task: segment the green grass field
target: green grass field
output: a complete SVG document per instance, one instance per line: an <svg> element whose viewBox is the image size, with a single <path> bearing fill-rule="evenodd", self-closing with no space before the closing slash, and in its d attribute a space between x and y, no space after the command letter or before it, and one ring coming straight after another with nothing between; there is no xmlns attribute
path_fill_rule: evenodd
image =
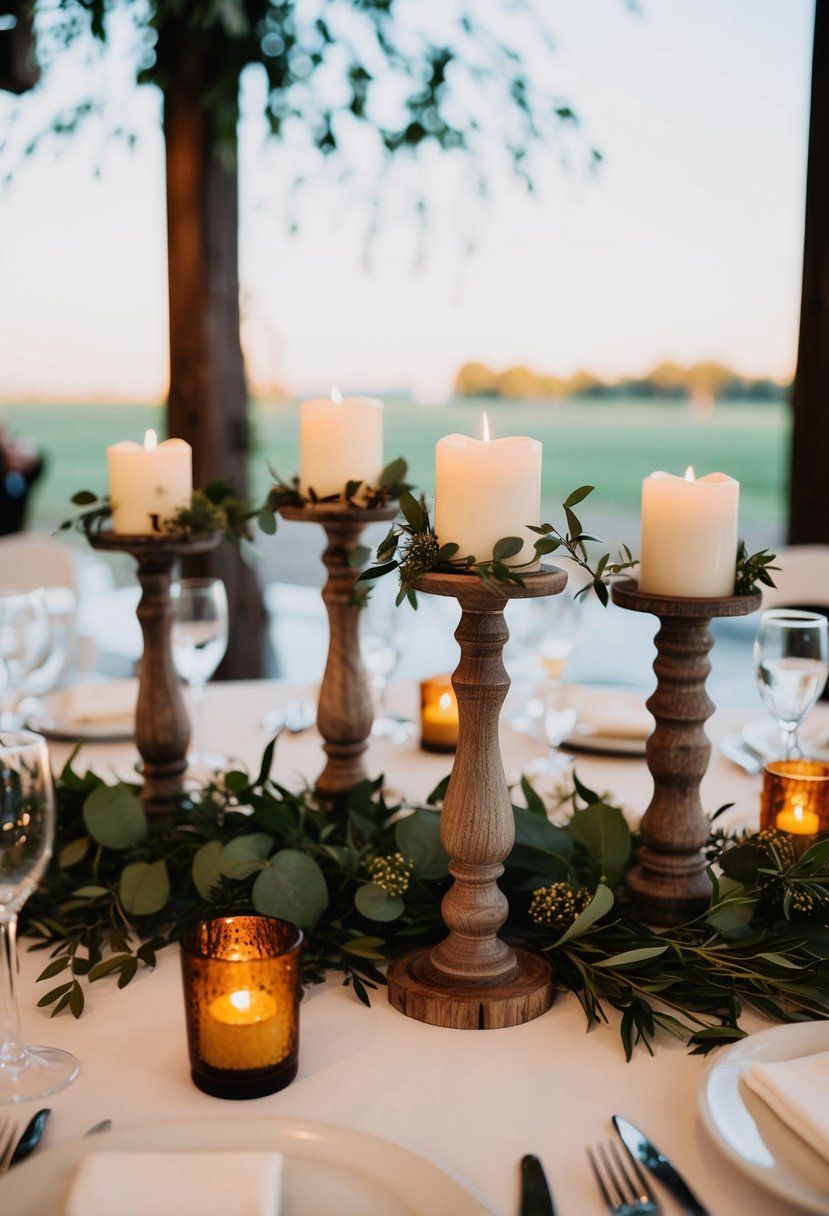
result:
<svg viewBox="0 0 829 1216"><path fill-rule="evenodd" d="M443 435L455 431L478 435L482 408L488 411L494 436L528 434L544 441L543 497L548 518L569 491L585 482L598 487L584 511L585 522L604 528L609 540L622 534L611 531L615 522L629 530L638 512L642 478L657 468L681 474L690 462L700 474L720 469L741 480L741 525L752 543L779 544L783 527L789 428L788 408L777 403L719 405L708 419L696 419L685 405L647 401L482 401L457 399L441 407L422 407L401 399L386 402L386 457L407 457L414 482L432 492L434 443ZM106 445L122 438L141 439L147 426L163 427L163 410L150 406L26 404L5 406L1 412L13 433L30 436L48 457L48 471L38 488L32 521L44 527L66 517L70 494L81 487L107 492ZM267 461L285 476L298 468L298 420L296 403L254 404L256 450L252 465L252 494L263 497L269 483Z"/></svg>

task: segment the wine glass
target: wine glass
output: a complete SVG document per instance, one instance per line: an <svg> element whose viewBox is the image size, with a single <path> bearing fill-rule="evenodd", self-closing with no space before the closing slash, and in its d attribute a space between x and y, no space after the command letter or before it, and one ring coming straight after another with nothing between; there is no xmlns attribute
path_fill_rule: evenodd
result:
<svg viewBox="0 0 829 1216"><path fill-rule="evenodd" d="M11 587L0 590L0 659L2 663L2 685L0 689L0 726L12 730L21 724L17 711L27 677L48 656L49 625L43 589Z"/></svg>
<svg viewBox="0 0 829 1216"><path fill-rule="evenodd" d="M361 613L360 630L360 647L364 665L369 674L375 697L375 714L371 734L380 737L389 737L396 741L404 741L413 724L400 717L392 715L388 710L387 697L389 679L398 666L403 647L404 636L400 621L400 614L394 603L394 598L386 593L386 589L377 587L372 590L371 598Z"/></svg>
<svg viewBox="0 0 829 1216"><path fill-rule="evenodd" d="M798 738L799 727L821 694L829 677L829 625L824 615L793 609L773 609L763 613L754 647L754 656L760 692L767 707L780 724L785 760L801 756Z"/></svg>
<svg viewBox="0 0 829 1216"><path fill-rule="evenodd" d="M190 688L193 711L194 749L187 759L191 767L205 767L213 771L221 769L228 760L223 754L205 752L205 720L204 707L206 683L216 670L226 651L228 640L228 604L225 586L219 578L187 578L173 584L171 590L174 612L172 631L172 647L174 663L179 674Z"/></svg>
<svg viewBox="0 0 829 1216"><path fill-rule="evenodd" d="M40 881L51 857L54 832L54 799L46 743L40 736L31 733L0 730L0 931L0 1017L0 1103L24 1102L56 1092L74 1079L79 1067L77 1060L65 1051L56 1048L22 1045L15 989L17 976L16 933L18 912Z"/></svg>

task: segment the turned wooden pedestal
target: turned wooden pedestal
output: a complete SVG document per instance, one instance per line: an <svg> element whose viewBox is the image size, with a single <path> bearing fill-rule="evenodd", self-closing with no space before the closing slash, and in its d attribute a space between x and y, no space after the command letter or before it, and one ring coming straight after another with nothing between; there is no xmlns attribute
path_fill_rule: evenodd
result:
<svg viewBox="0 0 829 1216"><path fill-rule="evenodd" d="M705 910L712 890L702 849L708 839L710 827L701 805L699 786L708 768L711 746L703 725L716 709L704 688L711 666L707 656L713 644L709 628L712 617L748 615L760 606L760 594L709 599L656 596L640 592L634 579L615 582L610 589L614 603L624 608L657 616L661 626L655 640L657 651L654 667L658 684L647 705L657 723L646 744L646 759L654 784L653 796L640 826L644 843L638 853L638 864L629 871L626 881L640 917L648 923L667 926L679 923Z"/></svg>
<svg viewBox="0 0 829 1216"><path fill-rule="evenodd" d="M135 558L138 564L137 576L143 592L136 612L143 632L144 650L141 663L135 729L136 746L142 758L142 801L148 814L168 813L170 797L181 791L190 734L190 726L181 690L181 681L173 663L171 639L174 610L170 592L172 567L178 559L210 551L218 546L222 538L220 533L175 537L132 536L103 531L89 540L94 548L106 552L124 551Z"/></svg>
<svg viewBox="0 0 829 1216"><path fill-rule="evenodd" d="M508 914L508 902L496 884L514 841L513 815L499 747L498 718L510 682L501 657L508 633L503 614L508 599L558 595L566 585L566 575L557 569L544 569L534 574L523 574L524 587L481 581L473 574L428 574L418 580L417 591L457 598L463 614L455 634L461 649L461 660L452 678L459 705L459 735L457 752L441 816L441 840L451 860L449 867L455 881L443 900L442 915L450 934L438 945L412 952L391 964L388 971L389 999L393 1006L408 1016L435 1025L467 1029L486 1029L515 1025L536 1018L550 1007L553 997L553 970L545 957L511 947L497 935Z"/></svg>
<svg viewBox="0 0 829 1216"><path fill-rule="evenodd" d="M329 573L322 594L329 620L329 648L318 702L317 723L328 760L315 785L317 796L326 801L336 801L345 797L368 776L363 761L373 721L373 702L359 644L359 609L353 600L355 584L360 572L350 566L349 559L367 525L374 522L390 522L397 514L397 504L375 509L365 509L327 504L322 506L282 507L279 513L288 521L319 524L324 528L328 542L322 558Z"/></svg>

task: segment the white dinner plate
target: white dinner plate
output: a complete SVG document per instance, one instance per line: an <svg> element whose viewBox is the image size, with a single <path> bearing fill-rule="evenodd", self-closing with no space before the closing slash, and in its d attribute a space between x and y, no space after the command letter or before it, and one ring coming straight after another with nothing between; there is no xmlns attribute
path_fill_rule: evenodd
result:
<svg viewBox="0 0 829 1216"><path fill-rule="evenodd" d="M89 1153L114 1149L151 1150L279 1150L284 1156L282 1216L493 1216L492 1210L464 1184L434 1163L399 1145L365 1133L318 1122L226 1116L220 1119L129 1125L89 1138L82 1138L37 1154L15 1168L0 1181L0 1211L17 1216L61 1216L70 1182L81 1159Z"/></svg>
<svg viewBox="0 0 829 1216"><path fill-rule="evenodd" d="M615 735L604 735L592 729L586 724L578 724L567 738L562 741L561 748L566 751L568 749L579 751L595 752L608 755L643 757L646 752L646 738L626 737Z"/></svg>
<svg viewBox="0 0 829 1216"><path fill-rule="evenodd" d="M815 1054L829 1049L829 1021L817 1021L777 1026L747 1037L718 1054L706 1075L700 1092L699 1103L703 1123L717 1146L739 1168L767 1190L810 1213L829 1216L829 1164L781 1121L767 1104L745 1086L743 1075L753 1062L776 1062Z"/></svg>
<svg viewBox="0 0 829 1216"><path fill-rule="evenodd" d="M81 739L90 742L119 742L133 739L135 731L135 715L79 723L71 714L71 690L57 690L40 698L39 708L27 715L27 725L31 730L53 740L75 742Z"/></svg>
<svg viewBox="0 0 829 1216"><path fill-rule="evenodd" d="M750 747L767 761L783 758L781 729L778 723L770 717L750 720L742 729L743 738ZM805 757L829 763L829 739L825 723L819 727L807 721L798 733L802 751Z"/></svg>

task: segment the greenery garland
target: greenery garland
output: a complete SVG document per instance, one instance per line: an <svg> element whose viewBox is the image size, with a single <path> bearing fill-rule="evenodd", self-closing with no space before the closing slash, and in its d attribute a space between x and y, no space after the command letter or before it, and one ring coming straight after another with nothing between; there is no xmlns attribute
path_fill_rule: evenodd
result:
<svg viewBox="0 0 829 1216"><path fill-rule="evenodd" d="M51 959L38 978L51 983L38 1005L82 1015L86 983L114 973L124 988L142 966L154 966L156 953L201 917L254 911L293 920L306 930L305 981L316 982L337 971L363 1002L385 981L379 965L412 948L441 938L440 900L451 882L438 832L445 780L423 805L387 804L381 779L360 785L343 806L324 812L310 790L290 791L269 777L274 745L270 743L257 776L232 771L195 797L180 796L167 815L147 819L134 787L75 772L70 761L57 781L58 825L55 855L43 883L24 908L22 928ZM500 884L511 904L505 937L550 955L561 986L576 992L590 1025L608 1021L608 1008L621 1012L621 1036L628 1058L638 1043L649 1049L663 1031L678 1036L697 1053L742 1036L739 1019L746 1004L780 1021L829 1016L829 840L796 857L789 837L776 831L733 837L714 827L708 847L712 887L710 908L694 920L662 933L637 922L621 882L637 843L619 809L577 781L558 809L571 811L563 825L552 823L542 799L525 779L521 782L525 805L513 807L516 837Z"/></svg>

